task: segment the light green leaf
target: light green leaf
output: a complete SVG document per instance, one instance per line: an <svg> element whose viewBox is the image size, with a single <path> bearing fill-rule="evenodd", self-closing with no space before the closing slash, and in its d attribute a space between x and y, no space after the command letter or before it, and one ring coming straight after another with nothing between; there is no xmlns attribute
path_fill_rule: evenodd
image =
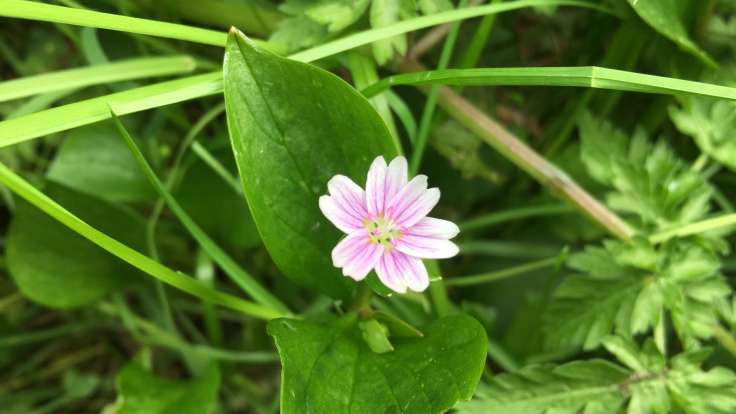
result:
<svg viewBox="0 0 736 414"><path fill-rule="evenodd" d="M684 12L683 7L691 3L680 0L628 0L629 3L639 16L656 31L676 44L682 49L696 57L706 64L712 67L717 67L717 63L691 39L685 26L682 20L682 16Z"/></svg>
<svg viewBox="0 0 736 414"><path fill-rule="evenodd" d="M616 210L637 216L643 227L649 230L660 230L685 225L702 218L708 213L710 208L711 188L697 172L691 171L688 165L678 158L663 139L652 145L642 130L637 131L631 139L625 134L604 120L597 119L585 112L579 121L582 144L581 151L582 159L593 178L615 189L608 196L608 204Z"/></svg>
<svg viewBox="0 0 736 414"><path fill-rule="evenodd" d="M269 322L268 331L275 339L283 364L281 408L283 414L342 413L382 414L391 412L424 414L443 413L454 406L457 401L471 398L484 366L487 343L485 332L480 324L469 316L461 315L442 318L421 329L426 337L417 339L392 339L395 351L379 354L372 352L361 338L356 315L351 314L339 319L321 323L302 320L279 319Z"/></svg>
<svg viewBox="0 0 736 414"><path fill-rule="evenodd" d="M515 414L616 414L624 412L631 414L662 414L674 412L682 412L690 414L727 414L736 410L736 374L726 368L718 367L705 371L700 366L709 353L697 352L684 353L674 356L667 365L665 358L657 350L652 341L647 341L641 348L631 341L621 338L608 338L607 345L616 356L635 366L636 370L632 371L610 362L596 359L576 361L561 365L532 365L513 373L505 373L494 377L489 385L481 385L475 399L458 407L457 414L483 414L492 413Z"/></svg>
<svg viewBox="0 0 736 414"><path fill-rule="evenodd" d="M382 79L378 82L362 90L363 94L370 97L394 85L420 85L493 86L499 85L503 86L518 85L581 87L647 93L716 97L736 101L736 88L720 85L721 82L711 83L699 82L595 66L573 66L571 67L522 67L500 68L446 69L393 75Z"/></svg>
<svg viewBox="0 0 736 414"><path fill-rule="evenodd" d="M670 117L680 132L691 136L701 151L732 170L736 171L736 102L702 98L694 96L682 96L678 98L680 105L674 105L669 108ZM705 80L711 82L733 86L736 82L736 68L731 67L706 76Z"/></svg>
<svg viewBox="0 0 736 414"><path fill-rule="evenodd" d="M217 402L217 395L220 383L220 375L218 369L213 365L200 377L188 381L172 380L155 376L134 360L121 370L117 377L116 386L118 393L118 398L114 407L110 410L110 414L204 414L214 412Z"/></svg>
<svg viewBox="0 0 736 414"><path fill-rule="evenodd" d="M565 414L585 413L606 414L618 413L625 400L618 385L625 382L630 375L629 371L605 360L575 361L561 366L545 365L534 365L526 367L514 373L507 373L496 376L491 382L489 386L479 387L479 392L474 400L460 405L457 410L457 414L487 414L492 413L515 414L542 414L546 413Z"/></svg>
<svg viewBox="0 0 736 414"><path fill-rule="evenodd" d="M196 65L194 59L188 56L145 58L133 59L111 63L47 73L0 82L0 101L22 98L38 94L81 88L92 85L101 85L128 80L172 75L186 73L193 71Z"/></svg>
<svg viewBox="0 0 736 414"><path fill-rule="evenodd" d="M326 182L336 174L345 174L362 185L370 163L378 154L392 159L397 153L391 136L380 117L367 101L345 82L326 71L273 55L258 48L240 34L232 33L228 43L224 71L228 123L232 144L248 203L264 244L280 269L295 282L336 297L347 295L353 285L332 266L330 254L341 235L323 216L318 207L318 197L327 192Z"/></svg>
<svg viewBox="0 0 736 414"><path fill-rule="evenodd" d="M111 292L135 283L140 274L127 264L67 228L57 221L25 202L19 201L8 232L6 257L9 272L24 295L33 300L50 307L65 308L82 306L95 302ZM49 188L49 194L87 222L128 244L141 249L144 245L144 224L139 218L91 196L81 194L55 184Z"/></svg>
<svg viewBox="0 0 736 414"><path fill-rule="evenodd" d="M432 14L444 11L450 10L453 8L452 3L448 0L417 0L416 2L419 9L423 14Z"/></svg>
<svg viewBox="0 0 736 414"><path fill-rule="evenodd" d="M47 173L47 178L83 193L104 199L110 202L124 202L145 200L153 198L155 192L138 167L135 160L126 146L117 136L117 132L111 124L103 122L71 130L61 146Z"/></svg>
<svg viewBox="0 0 736 414"><path fill-rule="evenodd" d="M713 332L709 327L719 322L718 312L726 304L731 292L719 269L718 259L713 253L692 240L682 240L655 247L642 239L636 239L633 244L613 241L605 242L603 247L589 247L584 251L571 256L568 265L580 273L569 277L558 287L543 319L547 344L554 349L576 346L591 349L596 348L606 336L614 332L623 337L645 332L656 326L662 313L668 311L678 335L688 348L699 344L699 340L709 338Z"/></svg>
<svg viewBox="0 0 736 414"><path fill-rule="evenodd" d="M146 86L61 106L21 117L0 122L0 147L8 146L27 140L111 118L109 107L113 105L119 115L128 114L218 93L222 91L222 81L220 72L208 73Z"/></svg>
<svg viewBox="0 0 736 414"><path fill-rule="evenodd" d="M373 28L378 28L391 25L399 21L400 17L402 0L373 0L370 13L370 23ZM394 55L394 51L402 55L406 54L407 45L407 40L406 35L399 35L395 37L381 40L372 43L373 54L378 64L383 65L390 61Z"/></svg>

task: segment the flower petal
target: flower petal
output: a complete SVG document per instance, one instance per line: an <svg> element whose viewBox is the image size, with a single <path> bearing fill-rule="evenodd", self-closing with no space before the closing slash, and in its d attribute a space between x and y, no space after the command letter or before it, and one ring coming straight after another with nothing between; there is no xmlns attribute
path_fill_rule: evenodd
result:
<svg viewBox="0 0 736 414"><path fill-rule="evenodd" d="M334 198L326 195L324 195L319 198L319 205L320 209L327 219L343 232L348 233L361 229L363 226L361 221L355 218L352 214L341 207L335 202Z"/></svg>
<svg viewBox="0 0 736 414"><path fill-rule="evenodd" d="M388 166L382 156L378 156L373 162L369 170L366 185L366 194L367 208L370 214L375 217L379 214L384 212L389 203L398 192L407 184L408 176L408 167L406 159L403 156L395 157Z"/></svg>
<svg viewBox="0 0 736 414"><path fill-rule="evenodd" d="M406 232L413 235L445 239L450 239L456 236L460 230L456 224L450 221L446 220L429 217L424 217L411 227Z"/></svg>
<svg viewBox="0 0 736 414"><path fill-rule="evenodd" d="M360 230L350 234L338 243L336 247L332 250L332 258L334 267L342 268L344 275L352 278L357 281L364 279L367 275L376 265L384 250L380 244L371 243L366 230Z"/></svg>
<svg viewBox="0 0 736 414"><path fill-rule="evenodd" d="M382 255L376 266L376 273L381 281L389 288L399 293L405 293L407 288L419 292L424 291L429 285L429 280L426 268L420 259L406 255L398 251L394 250Z"/></svg>
<svg viewBox="0 0 736 414"><path fill-rule="evenodd" d="M445 259L457 255L459 249L456 244L449 240L445 239L427 237L408 234L402 236L395 246L398 251L414 257L425 259Z"/></svg>
<svg viewBox="0 0 736 414"><path fill-rule="evenodd" d="M337 227L345 233L349 233L363 227L363 222L369 216L365 207L365 193L360 187L347 177L342 175L335 175L328 183L329 197L325 196L320 197L319 204L324 215Z"/></svg>
<svg viewBox="0 0 736 414"><path fill-rule="evenodd" d="M440 191L436 188L427 189L427 177L423 175L419 175L415 177L394 196L387 211L387 215L398 225L405 228L411 227L427 215L437 203L440 197Z"/></svg>

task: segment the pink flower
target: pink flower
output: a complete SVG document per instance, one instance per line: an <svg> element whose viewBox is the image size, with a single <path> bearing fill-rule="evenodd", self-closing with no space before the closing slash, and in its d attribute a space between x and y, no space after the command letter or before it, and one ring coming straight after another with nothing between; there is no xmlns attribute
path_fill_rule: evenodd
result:
<svg viewBox="0 0 736 414"><path fill-rule="evenodd" d="M332 250L333 265L342 269L343 274L359 281L363 279L374 269L381 282L396 292L405 293L408 289L419 292L425 290L429 284L428 273L421 259L436 259L452 257L458 253L458 247L449 240L459 233L459 228L450 221L426 217L440 199L440 191L436 188L427 189L427 176L419 175L408 181L407 160L401 156L394 158L388 167L383 157L379 156L373 162L368 173L365 191L346 176L336 175L328 183L329 195L320 196L319 205L324 215L339 229L348 235Z"/></svg>

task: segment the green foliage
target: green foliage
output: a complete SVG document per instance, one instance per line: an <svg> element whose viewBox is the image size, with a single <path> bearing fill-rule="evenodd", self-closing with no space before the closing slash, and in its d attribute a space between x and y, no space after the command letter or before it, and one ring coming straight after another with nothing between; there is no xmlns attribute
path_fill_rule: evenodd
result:
<svg viewBox="0 0 736 414"><path fill-rule="evenodd" d="M130 266L74 232L36 208L23 201L19 201L7 237L6 259L9 272L24 295L37 302L50 307L63 308L79 307L96 302L111 292L136 283L140 274ZM142 220L130 213L96 198L70 190L58 185L48 187L49 194L60 203L86 221L127 244L143 250L144 244L144 226Z"/></svg>
<svg viewBox="0 0 736 414"><path fill-rule="evenodd" d="M219 370L212 365L201 377L188 381L177 381L155 376L136 361L132 361L119 372L117 379L117 386L118 398L114 406L106 410L104 414L201 414L214 412L220 381Z"/></svg>
<svg viewBox="0 0 736 414"><path fill-rule="evenodd" d="M629 3L640 17L655 30L663 36L671 40L683 50L691 54L699 59L704 63L712 67L718 66L713 59L694 42L688 33L684 18L690 10L692 2L684 0L628 0Z"/></svg>
<svg viewBox="0 0 736 414"><path fill-rule="evenodd" d="M137 165L135 160L123 142L119 139L113 126L108 121L72 130L65 139L47 173L47 178L81 192L113 202L125 202L146 200L153 198L155 192Z"/></svg>
<svg viewBox="0 0 736 414"><path fill-rule="evenodd" d="M456 410L460 414L490 413L494 412L514 414L577 413L615 414L621 412L663 414L673 412L696 413L732 413L736 408L736 374L729 369L718 367L706 370L700 367L708 352L700 351L678 354L668 362L652 343L647 341L640 350L633 342L617 337L608 337L605 342L607 349L619 359L623 366L603 360L580 360L561 365L532 365L514 373L502 374L494 378L488 386L481 389L474 400L463 404Z"/></svg>
<svg viewBox="0 0 736 414"><path fill-rule="evenodd" d="M719 272L719 259L708 248L690 240L674 241L655 247L644 239L638 239L632 244L609 240L601 247L590 247L570 257L568 264L576 273L566 279L555 291L554 298L544 316L547 344L553 348L581 346L585 349L595 349L606 336L614 332L625 337L647 332L652 328L660 329L666 321L663 317L668 313L679 336L686 346L697 346L698 340L711 337L711 327L719 322L718 311L726 302L731 293L727 283Z"/></svg>
<svg viewBox="0 0 736 414"><path fill-rule="evenodd" d="M486 335L480 324L470 317L461 315L438 319L422 329L424 338L392 340L395 351L380 354L373 352L362 339L356 315L350 314L341 318L318 322L303 320L279 319L269 322L268 331L274 338L282 360L283 374L281 409L284 414L299 413L381 413L392 412L415 413L443 413L454 406L457 401L470 398L483 370L486 352Z"/></svg>
<svg viewBox="0 0 736 414"><path fill-rule="evenodd" d="M335 297L345 297L353 285L330 263L330 253L341 233L332 226L318 209L318 197L327 191L326 183L335 174L343 174L362 184L369 165L379 154L391 158L397 154L391 136L380 117L367 101L346 83L333 75L318 68L278 57L258 48L241 35L233 33L229 39L225 64L225 95L231 140L249 206L264 243L271 256L285 275L300 284Z"/></svg>
<svg viewBox="0 0 736 414"><path fill-rule="evenodd" d="M659 230L684 225L702 218L709 212L710 206L711 188L697 172L692 171L669 147L664 138L652 144L642 129L636 131L631 139L623 132L604 120L598 119L587 113L581 117L579 126L582 144L581 156L591 176L601 183L614 188L607 196L607 203L616 210L635 216L644 231Z"/></svg>
<svg viewBox="0 0 736 414"><path fill-rule="evenodd" d="M404 0L373 0L370 11L370 23L373 28L379 28L393 24L399 21L403 14L409 14L414 13L412 9L407 10L405 6L410 1ZM407 40L406 35L400 35L395 37L378 41L372 44L373 54L377 62L382 65L393 59L394 52L404 56L407 49Z"/></svg>

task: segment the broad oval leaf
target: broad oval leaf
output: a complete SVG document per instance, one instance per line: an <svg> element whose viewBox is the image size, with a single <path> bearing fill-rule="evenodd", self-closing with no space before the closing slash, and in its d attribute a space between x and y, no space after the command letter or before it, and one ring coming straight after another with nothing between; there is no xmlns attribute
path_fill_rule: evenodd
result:
<svg viewBox="0 0 736 414"><path fill-rule="evenodd" d="M63 225L35 207L19 200L7 237L7 248L6 255L8 270L22 293L27 297L46 306L61 308L67 308L87 305L126 285L137 281L138 272L130 266ZM65 188L59 185L51 185L47 191L50 196L88 223L111 235L126 244L140 248L144 247L144 223L136 217L101 200Z"/></svg>
<svg viewBox="0 0 736 414"><path fill-rule="evenodd" d="M283 369L282 378L281 412L285 414L329 413L333 414L352 413L370 414L399 413L442 413L451 408L460 400L467 400L472 396L484 368L487 344L486 332L475 319L465 315L454 315L437 320L422 329L425 337L417 339L392 339L394 351L381 354L374 353L362 339L355 314L351 314L338 319L322 323L304 320L279 319L269 322L268 331L274 338L281 357Z"/></svg>
<svg viewBox="0 0 736 414"><path fill-rule="evenodd" d="M294 282L335 297L345 297L353 286L331 263L330 253L341 235L323 216L318 207L318 197L327 192L326 183L334 175L343 173L362 185L371 161L379 154L391 158L398 154L390 134L380 117L365 98L337 76L313 66L279 57L259 48L241 34L233 32L229 36L224 65L224 84L228 123L232 145L250 210L265 246L278 267Z"/></svg>
<svg viewBox="0 0 736 414"><path fill-rule="evenodd" d="M215 410L220 382L220 375L218 369L213 365L200 377L187 381L179 381L158 377L148 371L137 361L133 361L120 371L117 378L117 384L118 398L114 406L104 412L111 414L194 414L211 413Z"/></svg>
<svg viewBox="0 0 736 414"><path fill-rule="evenodd" d="M70 132L60 148L47 174L47 178L81 192L113 202L139 201L151 199L155 196L155 192L138 167L135 160L126 146L119 138L115 129L107 121L78 128Z"/></svg>

